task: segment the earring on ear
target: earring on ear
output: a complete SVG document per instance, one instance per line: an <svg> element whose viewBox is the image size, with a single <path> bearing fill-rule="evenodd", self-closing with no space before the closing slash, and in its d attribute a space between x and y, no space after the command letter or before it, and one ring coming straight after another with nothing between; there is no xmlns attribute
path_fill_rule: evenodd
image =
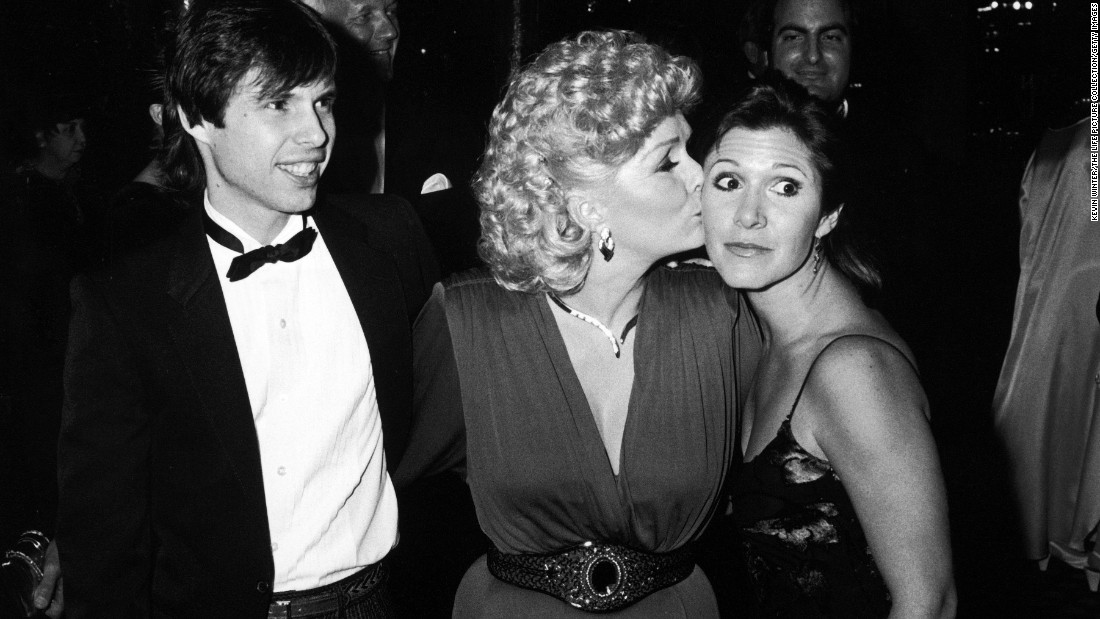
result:
<svg viewBox="0 0 1100 619"><path fill-rule="evenodd" d="M823 257L821 247L821 238L816 238L813 251L813 265L812 272L815 276L819 271Z"/></svg>
<svg viewBox="0 0 1100 619"><path fill-rule="evenodd" d="M609 228L605 227L600 230L600 239L598 244L598 248L605 261L610 261L614 255L615 243Z"/></svg>

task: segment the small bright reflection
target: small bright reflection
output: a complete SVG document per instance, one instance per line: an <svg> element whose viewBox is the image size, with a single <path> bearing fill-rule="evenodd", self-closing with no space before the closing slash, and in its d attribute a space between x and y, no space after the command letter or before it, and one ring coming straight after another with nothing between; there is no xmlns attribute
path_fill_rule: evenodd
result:
<svg viewBox="0 0 1100 619"><path fill-rule="evenodd" d="M1014 10L1018 10L1021 8L1021 4L1018 0L1014 2L1013 2L1012 6Z"/></svg>
<svg viewBox="0 0 1100 619"><path fill-rule="evenodd" d="M994 9L998 8L999 4L998 2L994 0L989 7Z"/></svg>
<svg viewBox="0 0 1100 619"><path fill-rule="evenodd" d="M1029 1L1028 1L1024 3L1024 7L1029 10L1033 8L1033 3Z"/></svg>

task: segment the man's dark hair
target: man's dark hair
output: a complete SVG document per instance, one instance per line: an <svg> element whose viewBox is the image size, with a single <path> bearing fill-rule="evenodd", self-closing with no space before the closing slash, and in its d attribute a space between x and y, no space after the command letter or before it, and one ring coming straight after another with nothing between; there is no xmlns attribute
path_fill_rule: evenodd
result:
<svg viewBox="0 0 1100 619"><path fill-rule="evenodd" d="M836 115L798 83L785 77L777 71L770 71L765 78L746 87L722 116L710 138L710 145L705 152L716 149L727 132L738 128L754 131L777 129L791 132L807 150L821 186L821 215L831 214L839 209L848 201L851 187L850 174L850 156ZM881 279L872 261L857 249L847 216L841 214L834 230L822 239L822 246L828 259L849 279L865 288L881 288Z"/></svg>
<svg viewBox="0 0 1100 619"><path fill-rule="evenodd" d="M778 25L775 22L775 12L780 0L764 0L761 8L763 15L762 24L767 28L761 32L766 33L767 49L771 49L771 44L775 35L775 30ZM847 23L849 37L854 38L854 33L857 28L860 10L857 0L836 0L842 12Z"/></svg>
<svg viewBox="0 0 1100 619"><path fill-rule="evenodd" d="M182 18L174 43L166 51L166 70L164 84L164 116L165 142L161 157L168 187L185 191L201 191L206 182L202 161L192 138L183 129L177 106L182 110L192 127L205 120L218 127L224 126L224 113L230 99L250 70L259 69L257 85L265 97L287 92L299 86L334 78L336 66L336 45L316 12L296 0L197 0Z"/></svg>

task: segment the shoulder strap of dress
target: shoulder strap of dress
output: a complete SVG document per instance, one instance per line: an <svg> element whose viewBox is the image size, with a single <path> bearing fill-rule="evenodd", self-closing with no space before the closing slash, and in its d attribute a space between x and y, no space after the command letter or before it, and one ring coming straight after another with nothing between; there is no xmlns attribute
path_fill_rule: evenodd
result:
<svg viewBox="0 0 1100 619"><path fill-rule="evenodd" d="M786 419L789 422L792 418L795 410L807 383L811 373L821 355L835 343L842 339L850 337L865 337L878 340L897 350L916 372L916 368L905 354L897 346L886 340L873 335L861 333L851 333L838 336L827 344L820 350L808 369L798 392Z"/></svg>

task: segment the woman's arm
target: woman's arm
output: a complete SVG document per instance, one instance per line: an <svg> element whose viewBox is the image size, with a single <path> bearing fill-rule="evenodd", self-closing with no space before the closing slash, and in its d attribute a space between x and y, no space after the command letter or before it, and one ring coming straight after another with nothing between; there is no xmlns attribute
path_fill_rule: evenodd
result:
<svg viewBox="0 0 1100 619"><path fill-rule="evenodd" d="M854 505L874 557L894 600L890 617L954 617L956 597L953 578L945 488L934 442L927 419L927 402L916 373L900 352L882 341L871 337L846 337L822 352L808 379L802 411L810 425L813 438L839 476Z"/></svg>
<svg viewBox="0 0 1100 619"><path fill-rule="evenodd" d="M414 364L414 417L411 422L407 448L393 474L393 482L398 489L438 473L450 471L464 474L466 452L464 419L458 373L445 311L443 285L438 283L415 323L413 332Z"/></svg>

